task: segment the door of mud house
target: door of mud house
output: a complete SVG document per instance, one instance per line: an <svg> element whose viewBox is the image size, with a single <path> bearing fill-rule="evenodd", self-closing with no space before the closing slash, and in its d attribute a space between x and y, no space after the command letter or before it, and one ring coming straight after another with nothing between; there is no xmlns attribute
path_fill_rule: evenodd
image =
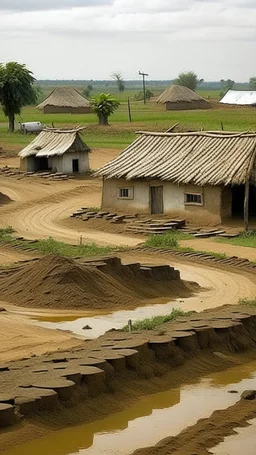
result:
<svg viewBox="0 0 256 455"><path fill-rule="evenodd" d="M150 204L151 214L162 214L163 212L163 186L151 186L150 189Z"/></svg>
<svg viewBox="0 0 256 455"><path fill-rule="evenodd" d="M79 159L73 159L72 162L72 172L74 173L78 173L79 171Z"/></svg>

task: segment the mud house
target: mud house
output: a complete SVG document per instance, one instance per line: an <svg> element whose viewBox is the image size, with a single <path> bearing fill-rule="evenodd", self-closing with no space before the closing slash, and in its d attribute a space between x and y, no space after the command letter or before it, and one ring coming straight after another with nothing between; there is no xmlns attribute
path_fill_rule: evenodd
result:
<svg viewBox="0 0 256 455"><path fill-rule="evenodd" d="M89 155L90 149L83 141L80 134L81 132L81 128L72 129L68 130L62 129L45 128L32 142L19 153L20 159L20 166L22 170L31 171L39 171L50 170L54 172L73 173L84 173L89 171Z"/></svg>
<svg viewBox="0 0 256 455"><path fill-rule="evenodd" d="M50 94L42 103L37 106L38 109L43 111L43 113L48 114L52 113L55 114L65 113L76 114L87 114L92 112L89 100L80 93L75 89L71 87L56 87Z"/></svg>
<svg viewBox="0 0 256 455"><path fill-rule="evenodd" d="M172 133L140 132L138 138L115 159L105 165L96 174L103 176L103 185L102 204L103 208L123 212L135 212L155 215L162 214L173 216L179 216L189 219L203 220L208 223L217 223L229 217L244 216L247 225L248 216L256 215L256 182L255 167L256 145L256 133L197 132L185 133Z"/></svg>
<svg viewBox="0 0 256 455"><path fill-rule="evenodd" d="M190 89L186 87L177 85L172 85L163 92L158 98L157 102L161 104L165 104L167 110L188 110L207 109L211 108L211 104L208 102L198 94Z"/></svg>

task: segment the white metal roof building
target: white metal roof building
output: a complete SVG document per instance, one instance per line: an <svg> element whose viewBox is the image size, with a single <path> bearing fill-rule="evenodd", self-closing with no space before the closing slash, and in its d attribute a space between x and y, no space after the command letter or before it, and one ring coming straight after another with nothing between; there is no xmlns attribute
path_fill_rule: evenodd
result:
<svg viewBox="0 0 256 455"><path fill-rule="evenodd" d="M256 91L245 91L229 90L220 101L221 104L237 105L246 106L256 106Z"/></svg>

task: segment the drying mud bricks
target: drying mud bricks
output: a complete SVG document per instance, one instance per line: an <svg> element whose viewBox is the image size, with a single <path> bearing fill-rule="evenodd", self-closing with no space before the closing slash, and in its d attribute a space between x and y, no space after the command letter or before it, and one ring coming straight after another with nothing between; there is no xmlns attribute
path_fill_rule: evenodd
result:
<svg viewBox="0 0 256 455"><path fill-rule="evenodd" d="M254 309L237 306L224 308L214 312L193 313L187 318L182 317L172 323L165 324L163 330L129 333L117 331L110 331L98 340L98 344L91 350L86 342L84 348L60 354L55 354L10 362L6 365L0 365L1 390L0 395L0 427L5 427L16 424L24 417L28 418L35 413L45 413L63 405L74 406L83 400L87 400L110 391L115 392L115 379L120 379L132 373L132 377L147 379L164 374L194 356L201 355L202 351L220 358L243 351L256 350L256 313ZM150 273L159 274L159 267L150 267Z"/></svg>

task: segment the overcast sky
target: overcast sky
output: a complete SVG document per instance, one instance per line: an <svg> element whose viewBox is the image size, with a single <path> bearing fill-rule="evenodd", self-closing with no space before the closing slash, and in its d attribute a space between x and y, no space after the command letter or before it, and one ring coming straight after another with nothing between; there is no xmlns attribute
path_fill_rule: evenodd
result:
<svg viewBox="0 0 256 455"><path fill-rule="evenodd" d="M27 64L38 79L109 79L113 71L121 71L125 79L138 79L138 70L148 72L151 79L172 79L181 71L193 69L204 80L217 80L229 78L239 81L246 81L252 76L256 76L256 0L24 0L0 0L0 11L1 61L17 61Z"/></svg>

